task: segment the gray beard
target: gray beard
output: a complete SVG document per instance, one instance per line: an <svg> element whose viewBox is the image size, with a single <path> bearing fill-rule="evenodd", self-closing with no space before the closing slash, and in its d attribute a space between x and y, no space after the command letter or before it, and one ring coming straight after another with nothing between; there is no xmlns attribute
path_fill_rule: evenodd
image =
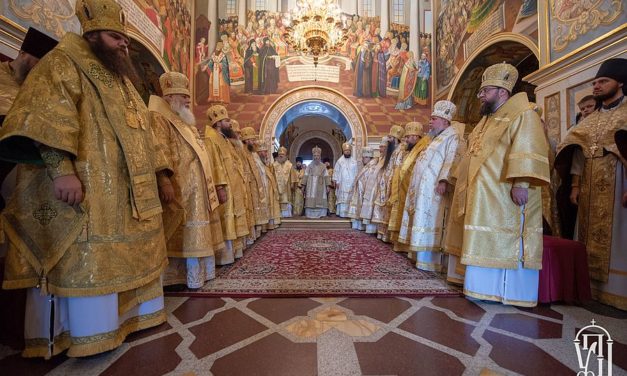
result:
<svg viewBox="0 0 627 376"><path fill-rule="evenodd" d="M194 126L196 125L196 121L195 117L193 113L189 108L182 106L179 107L181 108L173 108L173 109L186 124Z"/></svg>

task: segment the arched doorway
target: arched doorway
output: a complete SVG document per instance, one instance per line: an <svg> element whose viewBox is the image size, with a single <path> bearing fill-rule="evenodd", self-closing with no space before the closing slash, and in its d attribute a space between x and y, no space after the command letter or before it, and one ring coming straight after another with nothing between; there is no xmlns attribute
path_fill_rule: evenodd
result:
<svg viewBox="0 0 627 376"><path fill-rule="evenodd" d="M303 159L306 165L309 161L313 160L313 155L312 151L315 146L321 149L321 158L323 159L328 158L333 161L337 160L333 155L333 151L330 144L326 140L319 138L314 137L307 140L302 144L296 154Z"/></svg>
<svg viewBox="0 0 627 376"><path fill-rule="evenodd" d="M536 46L524 36L516 35L500 35L488 40L471 56L460 70L462 73L458 75L452 86L448 99L455 103L458 109L455 119L470 126L475 124L482 118L479 111L481 104L476 95L479 89L483 72L487 67L504 61L515 66L519 72L519 80L512 93L526 92L530 101L535 102L535 86L521 79L539 68L538 51Z"/></svg>
<svg viewBox="0 0 627 376"><path fill-rule="evenodd" d="M270 146L274 146L281 141L284 134L289 134L291 125L298 121L302 121L301 118L318 119L302 129L302 134L311 131L321 131L321 121L331 121L337 129L329 132L330 138L349 140L354 146L354 154L357 158L361 158L361 149L367 145L367 129L363 118L356 107L346 96L335 90L326 87L312 86L303 86L290 91L278 98L272 105L263 118L259 134L261 139ZM299 152L299 147L292 151L290 147L290 159L293 160L292 155ZM332 148L335 142L327 141ZM291 138L295 141L296 137ZM339 144L341 151L341 142Z"/></svg>
<svg viewBox="0 0 627 376"><path fill-rule="evenodd" d="M338 132L329 131L328 127L321 127L319 122L315 130L305 131L301 133L297 133L291 142L281 143L288 148L288 158L293 161L299 156L305 159L305 157L311 155L311 149L319 143L322 149L322 158L328 157L335 162L341 156L342 152L341 146L343 135ZM301 127L296 123L297 132L301 129L307 129L308 127ZM285 139L287 135L285 134L280 138ZM321 145L326 145L326 151ZM313 118L312 120L321 120Z"/></svg>

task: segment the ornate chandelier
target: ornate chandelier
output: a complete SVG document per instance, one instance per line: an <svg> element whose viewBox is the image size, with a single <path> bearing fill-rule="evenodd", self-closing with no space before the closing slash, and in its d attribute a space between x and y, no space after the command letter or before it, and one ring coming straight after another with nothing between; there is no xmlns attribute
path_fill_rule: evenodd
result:
<svg viewBox="0 0 627 376"><path fill-rule="evenodd" d="M337 5L335 0L300 0L290 14L287 14L283 22L286 27L286 31L283 36L285 41L296 51L304 54L313 56L314 65L317 66L319 56L336 53L343 45L348 38L346 24L346 17L341 15L341 10Z"/></svg>

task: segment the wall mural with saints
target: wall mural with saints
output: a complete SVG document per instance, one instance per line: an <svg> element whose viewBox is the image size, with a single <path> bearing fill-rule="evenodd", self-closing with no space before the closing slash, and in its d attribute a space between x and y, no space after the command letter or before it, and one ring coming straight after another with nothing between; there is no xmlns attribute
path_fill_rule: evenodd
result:
<svg viewBox="0 0 627 376"><path fill-rule="evenodd" d="M206 16L206 10L197 8L194 57L195 99L195 112L198 119L205 119L204 113L211 103L223 103L232 117L238 120L241 126L252 126L258 129L264 114L281 95L295 88L311 85L320 85L339 91L357 105L368 124L370 135L385 134L392 125L416 121L428 122L431 103L431 35L420 34L419 41L420 56L414 56L410 49L409 25L391 24L385 35L381 35L379 17L361 17L349 14L342 14L346 31L342 45L335 50L320 55L316 66L310 54L302 53L294 42L287 14L264 11L248 11L246 21L240 25L237 16L217 20L217 25L211 25ZM214 46L209 45L209 34L215 26L218 30L218 40Z"/></svg>
<svg viewBox="0 0 627 376"><path fill-rule="evenodd" d="M502 33L515 33L528 37L537 47L538 43L537 22L537 0L434 0L435 54L436 58L434 63L436 80L435 87L436 98L445 97L458 75L464 73L459 70L467 61L470 56L480 48L483 42ZM472 80L476 79L476 74L471 74L467 76Z"/></svg>

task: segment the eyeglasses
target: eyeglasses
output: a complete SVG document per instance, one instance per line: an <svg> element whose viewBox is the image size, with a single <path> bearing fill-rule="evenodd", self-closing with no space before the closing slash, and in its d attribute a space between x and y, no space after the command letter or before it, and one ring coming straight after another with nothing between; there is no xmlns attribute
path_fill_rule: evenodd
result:
<svg viewBox="0 0 627 376"><path fill-rule="evenodd" d="M496 87L491 87L487 86L480 89L477 95L477 98L479 98L483 95L487 95L488 92L496 89L497 90L500 88Z"/></svg>

